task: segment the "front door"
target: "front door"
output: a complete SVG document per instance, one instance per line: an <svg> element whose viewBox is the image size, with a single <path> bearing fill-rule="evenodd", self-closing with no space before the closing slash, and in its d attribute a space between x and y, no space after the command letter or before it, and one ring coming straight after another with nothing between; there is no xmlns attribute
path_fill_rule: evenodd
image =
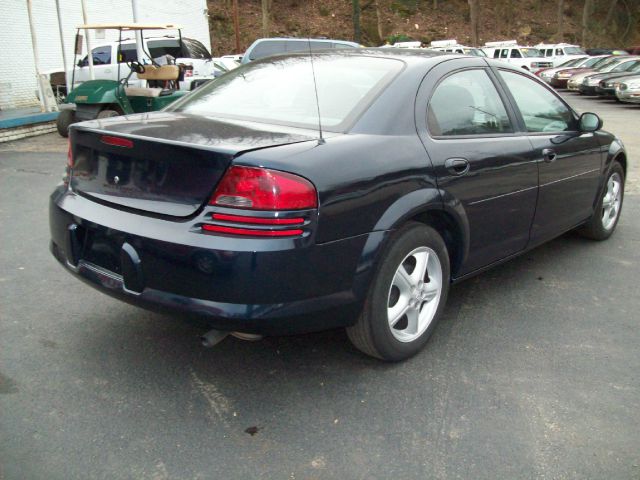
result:
<svg viewBox="0 0 640 480"><path fill-rule="evenodd" d="M468 254L457 276L466 274L523 250L528 242L530 228L535 209L538 184L537 165L531 153L531 146L526 136L517 132L515 115L505 107L506 98L493 73L483 60L477 59L476 67L470 68L468 58L464 63L453 60L435 67L423 82L419 95L428 97L428 101L418 98L416 118L419 132L436 172L438 185L445 202L456 206L468 223L470 234ZM426 111L422 111L422 104L426 104Z"/></svg>
<svg viewBox="0 0 640 480"><path fill-rule="evenodd" d="M521 115L523 124L534 151L539 168L540 186L537 207L531 234L531 244L538 244L550 239L570 229L589 218L593 213L596 196L601 178L602 160L603 155L596 133L579 133L577 118L570 108L552 91L537 81L525 75L501 69L499 74L506 84Z"/></svg>

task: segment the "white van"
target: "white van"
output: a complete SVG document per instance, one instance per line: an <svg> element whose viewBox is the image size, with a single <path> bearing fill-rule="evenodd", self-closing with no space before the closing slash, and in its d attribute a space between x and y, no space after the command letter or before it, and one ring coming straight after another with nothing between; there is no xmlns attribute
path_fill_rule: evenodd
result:
<svg viewBox="0 0 640 480"><path fill-rule="evenodd" d="M578 57L587 55L585 51L579 46L565 43L553 44L545 44L541 43L535 46L546 59L551 59L556 67L567 61Z"/></svg>
<svg viewBox="0 0 640 480"><path fill-rule="evenodd" d="M482 49L489 58L499 59L533 72L537 71L544 68L550 68L554 66L553 61L544 58L540 52L536 48L525 46L521 46L514 40L509 41L487 42Z"/></svg>

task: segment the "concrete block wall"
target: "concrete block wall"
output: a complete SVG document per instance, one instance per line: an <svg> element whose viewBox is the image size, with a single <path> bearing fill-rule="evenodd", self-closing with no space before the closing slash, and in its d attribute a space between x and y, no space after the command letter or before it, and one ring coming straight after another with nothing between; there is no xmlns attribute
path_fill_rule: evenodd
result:
<svg viewBox="0 0 640 480"><path fill-rule="evenodd" d="M2 54L0 65L0 110L38 105L36 75L26 4L26 0L2 0L3 25L0 29L0 50ZM210 49L210 40L205 0L138 0L138 7L141 17L139 21L149 23L173 23L183 25L183 36L197 39ZM63 66L60 37L54 0L32 0L41 68L42 72L58 70L62 70ZM131 0L86 0L89 23L125 22L133 22ZM65 48L70 69L73 58L75 27L82 24L81 0L61 0L60 4L63 21ZM118 39L117 32L105 32L106 41ZM91 32L93 47L105 39L95 39L96 31ZM86 41L83 49L86 55Z"/></svg>
<svg viewBox="0 0 640 480"><path fill-rule="evenodd" d="M46 122L42 123L29 125L12 128L0 129L0 143L2 143L38 135L55 132L56 130L56 126L55 122Z"/></svg>

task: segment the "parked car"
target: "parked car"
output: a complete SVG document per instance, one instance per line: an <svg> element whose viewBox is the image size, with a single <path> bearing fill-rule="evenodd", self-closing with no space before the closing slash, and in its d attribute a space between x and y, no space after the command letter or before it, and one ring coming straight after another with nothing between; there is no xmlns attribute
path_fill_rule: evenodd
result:
<svg viewBox="0 0 640 480"><path fill-rule="evenodd" d="M272 55L312 50L319 50L339 48L357 48L361 46L357 43L349 41L326 39L288 38L262 38L255 41L247 50L242 58L241 63L244 64Z"/></svg>
<svg viewBox="0 0 640 480"><path fill-rule="evenodd" d="M534 46L536 47L546 59L551 59L555 67L573 58L587 55L585 51L579 46L565 43L553 44L547 44L541 43Z"/></svg>
<svg viewBox="0 0 640 480"><path fill-rule="evenodd" d="M622 205L627 156L621 141L601 129L602 121L593 113L578 114L548 86L519 67L479 57L454 58L426 50L354 49L308 56L304 53L269 58L245 65L204 86L160 112L86 122L71 127L68 176L50 198L51 251L66 270L104 293L145 308L206 317L220 339L228 331L270 335L344 327L355 346L369 355L391 361L403 360L423 348L443 311L451 284L465 279L573 229L600 241L614 233ZM310 73L310 60L314 60L315 78Z"/></svg>
<svg viewBox="0 0 640 480"><path fill-rule="evenodd" d="M515 40L510 41L498 42L487 42L482 49L488 57L502 60L509 63L530 71L535 72L541 69L554 67L553 62L544 58L538 50L532 47L519 46Z"/></svg>
<svg viewBox="0 0 640 480"><path fill-rule="evenodd" d="M640 75L630 77L626 78L616 84L615 91L616 98L622 102L629 103L640 103Z"/></svg>
<svg viewBox="0 0 640 480"><path fill-rule="evenodd" d="M535 74L540 78L547 83L550 83L555 73L567 68L574 67L578 67L586 63L591 57L586 56L582 57L579 57L568 60L556 67L543 69L536 72Z"/></svg>
<svg viewBox="0 0 640 480"><path fill-rule="evenodd" d="M567 89L576 92L580 92L580 87L585 77L589 76L596 73L606 73L610 72L615 68L622 63L625 63L629 61L629 56L612 56L609 61L601 64L595 69L592 71L585 71L572 75L567 82Z"/></svg>
<svg viewBox="0 0 640 480"><path fill-rule="evenodd" d="M611 62L615 61L616 57L609 55L604 55L600 56L593 56L578 66L571 67L558 70L552 77L549 84L555 88L567 88L567 82L572 76L581 73L585 73L596 72L598 68Z"/></svg>
<svg viewBox="0 0 640 480"><path fill-rule="evenodd" d="M185 73L180 82L180 90L190 90L192 81L200 79L210 79L214 77L215 67L212 61L211 55L205 46L197 40L188 38L181 38L184 47L180 48L180 38L174 35L158 37L148 37L143 40L145 53L154 59L162 57L168 54L175 58L176 64L184 66ZM136 39L126 39L118 46L118 42L105 42L92 48L93 64L94 75L95 79L118 80L117 51L120 58L120 63L124 64L131 61L137 61L144 64L150 64L151 60L147 58L137 60ZM78 63L74 78L74 84L77 85L90 79L90 74L88 66L88 57L86 54ZM135 75L130 80L131 86L145 87L144 82L138 81ZM129 72L127 68L120 68L120 79L125 78Z"/></svg>
<svg viewBox="0 0 640 480"><path fill-rule="evenodd" d="M620 84L629 81L635 80L640 74L640 69L633 69L622 76L618 75L611 77L604 78L600 83L596 89L597 95L607 98L614 98L619 101L616 94L617 89Z"/></svg>
<svg viewBox="0 0 640 480"><path fill-rule="evenodd" d="M579 87L579 92L584 95L597 95L598 91L597 90L602 80L618 77L621 77L640 70L640 59L637 57L630 57L628 61L621 62L608 72L593 74L584 77Z"/></svg>
<svg viewBox="0 0 640 480"><path fill-rule="evenodd" d="M620 49L602 48L590 48L585 50L587 54L592 56L599 55L625 55L629 53L624 50Z"/></svg>
<svg viewBox="0 0 640 480"><path fill-rule="evenodd" d="M439 51L447 53L451 53L469 55L474 56L487 57L483 50L478 48L466 46L460 44L454 39L449 40L432 41L429 48L432 50Z"/></svg>

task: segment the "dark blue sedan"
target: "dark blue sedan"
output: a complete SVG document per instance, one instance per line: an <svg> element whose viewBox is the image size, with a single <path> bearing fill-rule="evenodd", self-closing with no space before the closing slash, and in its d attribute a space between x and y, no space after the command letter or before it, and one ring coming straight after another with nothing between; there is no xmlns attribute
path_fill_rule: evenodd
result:
<svg viewBox="0 0 640 480"><path fill-rule="evenodd" d="M251 335L275 335L345 327L352 342L367 354L387 360L400 360L415 354L426 343L444 309L450 285L522 253L573 228L598 241L610 237L616 226L622 206L627 157L622 143L602 128L602 121L593 113L576 114L555 92L529 73L486 58L443 55L428 51L351 49L272 57L233 70L159 112L102 119L71 126L67 177L53 192L50 203L51 252L69 272L107 294L144 308L208 318L217 339L229 332Z"/></svg>

